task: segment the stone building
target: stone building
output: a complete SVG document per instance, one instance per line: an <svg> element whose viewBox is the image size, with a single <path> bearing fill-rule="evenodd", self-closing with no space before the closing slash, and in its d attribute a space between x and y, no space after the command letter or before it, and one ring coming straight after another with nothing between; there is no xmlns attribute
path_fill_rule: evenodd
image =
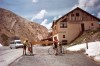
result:
<svg viewBox="0 0 100 66"><path fill-rule="evenodd" d="M100 19L92 15L78 7L76 8L63 16L60 18L54 21L52 25L52 30L53 38L56 37L57 37L58 40L64 42L69 43L75 39L77 37L83 32L86 30L92 29L99 28L99 25Z"/></svg>

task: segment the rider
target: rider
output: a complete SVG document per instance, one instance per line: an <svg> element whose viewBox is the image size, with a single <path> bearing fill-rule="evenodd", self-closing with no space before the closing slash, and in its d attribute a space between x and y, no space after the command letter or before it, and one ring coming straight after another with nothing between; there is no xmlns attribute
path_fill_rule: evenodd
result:
<svg viewBox="0 0 100 66"><path fill-rule="evenodd" d="M54 50L56 50L56 54L54 55L58 55L58 47L57 49L58 45L58 42L57 37L54 37Z"/></svg>

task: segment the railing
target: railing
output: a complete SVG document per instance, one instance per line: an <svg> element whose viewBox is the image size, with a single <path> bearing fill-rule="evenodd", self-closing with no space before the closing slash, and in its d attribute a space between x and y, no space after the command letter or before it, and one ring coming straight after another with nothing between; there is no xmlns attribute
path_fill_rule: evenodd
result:
<svg viewBox="0 0 100 66"><path fill-rule="evenodd" d="M30 43L34 44L32 45L39 44L46 44L53 43L53 41L34 41Z"/></svg>

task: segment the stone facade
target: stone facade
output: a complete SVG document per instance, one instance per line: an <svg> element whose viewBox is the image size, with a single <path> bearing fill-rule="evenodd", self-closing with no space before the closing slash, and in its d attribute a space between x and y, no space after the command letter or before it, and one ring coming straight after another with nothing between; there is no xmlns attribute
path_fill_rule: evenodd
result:
<svg viewBox="0 0 100 66"><path fill-rule="evenodd" d="M97 22L100 22L100 19L99 19L96 17L83 10L78 7L77 8L71 11L63 16L57 20L53 22L52 27L53 38L56 37L57 37L59 41L64 41L68 43L69 43L73 40L78 36L79 36L79 34L83 32L85 30L93 29L98 28L99 28L99 23Z"/></svg>

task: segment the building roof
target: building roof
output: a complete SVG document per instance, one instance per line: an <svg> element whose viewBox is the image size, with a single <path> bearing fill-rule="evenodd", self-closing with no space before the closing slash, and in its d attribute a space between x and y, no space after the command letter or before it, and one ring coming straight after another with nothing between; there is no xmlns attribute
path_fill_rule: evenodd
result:
<svg viewBox="0 0 100 66"><path fill-rule="evenodd" d="M100 19L95 16L94 16L89 13L78 7L73 10L69 12L63 16L58 19L54 21L53 22L52 26L50 27L53 28L54 24L55 24L61 19L71 13L76 10L79 10L91 16L96 19L100 22Z"/></svg>

